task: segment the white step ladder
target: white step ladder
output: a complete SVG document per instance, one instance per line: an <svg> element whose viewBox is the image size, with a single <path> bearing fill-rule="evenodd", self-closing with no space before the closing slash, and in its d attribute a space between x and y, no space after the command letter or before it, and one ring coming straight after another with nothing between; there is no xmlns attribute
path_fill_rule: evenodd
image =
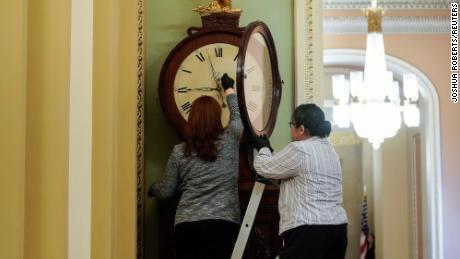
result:
<svg viewBox="0 0 460 259"><path fill-rule="evenodd" d="M265 188L265 184L260 182L256 181L253 188L249 203L244 216L238 236L231 258L232 259L241 259L243 255L246 245L248 238L250 234L256 213L262 197L263 192Z"/></svg>
<svg viewBox="0 0 460 259"><path fill-rule="evenodd" d="M249 202L244 216L238 236L235 246L232 253L231 259L241 259L244 253L248 238L250 234L259 205L265 188L267 184L257 181L255 181ZM280 186L274 180L264 179L269 181L276 186Z"/></svg>

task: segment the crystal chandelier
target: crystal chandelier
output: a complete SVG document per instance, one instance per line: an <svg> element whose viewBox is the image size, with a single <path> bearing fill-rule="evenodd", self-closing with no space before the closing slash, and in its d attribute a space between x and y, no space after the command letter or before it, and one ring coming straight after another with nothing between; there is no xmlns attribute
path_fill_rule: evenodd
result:
<svg viewBox="0 0 460 259"><path fill-rule="evenodd" d="M344 75L336 75L332 76L333 93L335 101L333 108L333 123L339 127L346 128L352 123L357 135L363 138L367 138L374 148L378 149L385 138L391 138L396 134L401 125L401 114L403 115L405 124L410 127L415 127L419 125L420 117L419 110L417 106L418 96L417 80L414 74L403 74L403 101L400 97L399 83L393 80L393 73L386 68L385 55L381 25L383 9L377 7L376 1L372 1L372 6L365 10L368 22L368 29L364 75L362 71L351 72L347 80Z"/></svg>

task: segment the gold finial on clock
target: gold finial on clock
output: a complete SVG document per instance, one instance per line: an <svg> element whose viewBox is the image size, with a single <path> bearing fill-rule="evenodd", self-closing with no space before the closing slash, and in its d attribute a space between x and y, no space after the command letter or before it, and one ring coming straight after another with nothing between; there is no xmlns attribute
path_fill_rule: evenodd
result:
<svg viewBox="0 0 460 259"><path fill-rule="evenodd" d="M232 6L232 0L212 0L210 4L209 5L204 7L202 6L197 6L199 7L193 9L193 11L197 12L203 15L214 13L235 13L239 14L243 11L239 8L233 9Z"/></svg>

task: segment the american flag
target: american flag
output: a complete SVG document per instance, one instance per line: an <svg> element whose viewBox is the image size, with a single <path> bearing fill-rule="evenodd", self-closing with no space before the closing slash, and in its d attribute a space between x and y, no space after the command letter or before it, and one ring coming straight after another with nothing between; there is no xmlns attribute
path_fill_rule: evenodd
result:
<svg viewBox="0 0 460 259"><path fill-rule="evenodd" d="M364 187L364 191L363 198L361 216L361 227L360 248L360 259L366 259L367 257L366 255L369 248L368 237L369 233L368 216L368 207L367 200L366 187Z"/></svg>

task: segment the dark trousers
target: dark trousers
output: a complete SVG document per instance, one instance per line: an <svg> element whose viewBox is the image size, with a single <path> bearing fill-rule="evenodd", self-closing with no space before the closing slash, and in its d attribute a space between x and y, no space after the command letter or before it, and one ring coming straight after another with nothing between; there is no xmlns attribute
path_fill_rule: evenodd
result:
<svg viewBox="0 0 460 259"><path fill-rule="evenodd" d="M287 231L282 234L284 245L282 250L279 254L281 259L344 259L347 245L347 224L343 224L341 225L305 225Z"/></svg>
<svg viewBox="0 0 460 259"><path fill-rule="evenodd" d="M225 220L203 220L201 221L181 223L175 226L174 231L174 241L175 259L230 259L239 229L239 225Z"/></svg>

